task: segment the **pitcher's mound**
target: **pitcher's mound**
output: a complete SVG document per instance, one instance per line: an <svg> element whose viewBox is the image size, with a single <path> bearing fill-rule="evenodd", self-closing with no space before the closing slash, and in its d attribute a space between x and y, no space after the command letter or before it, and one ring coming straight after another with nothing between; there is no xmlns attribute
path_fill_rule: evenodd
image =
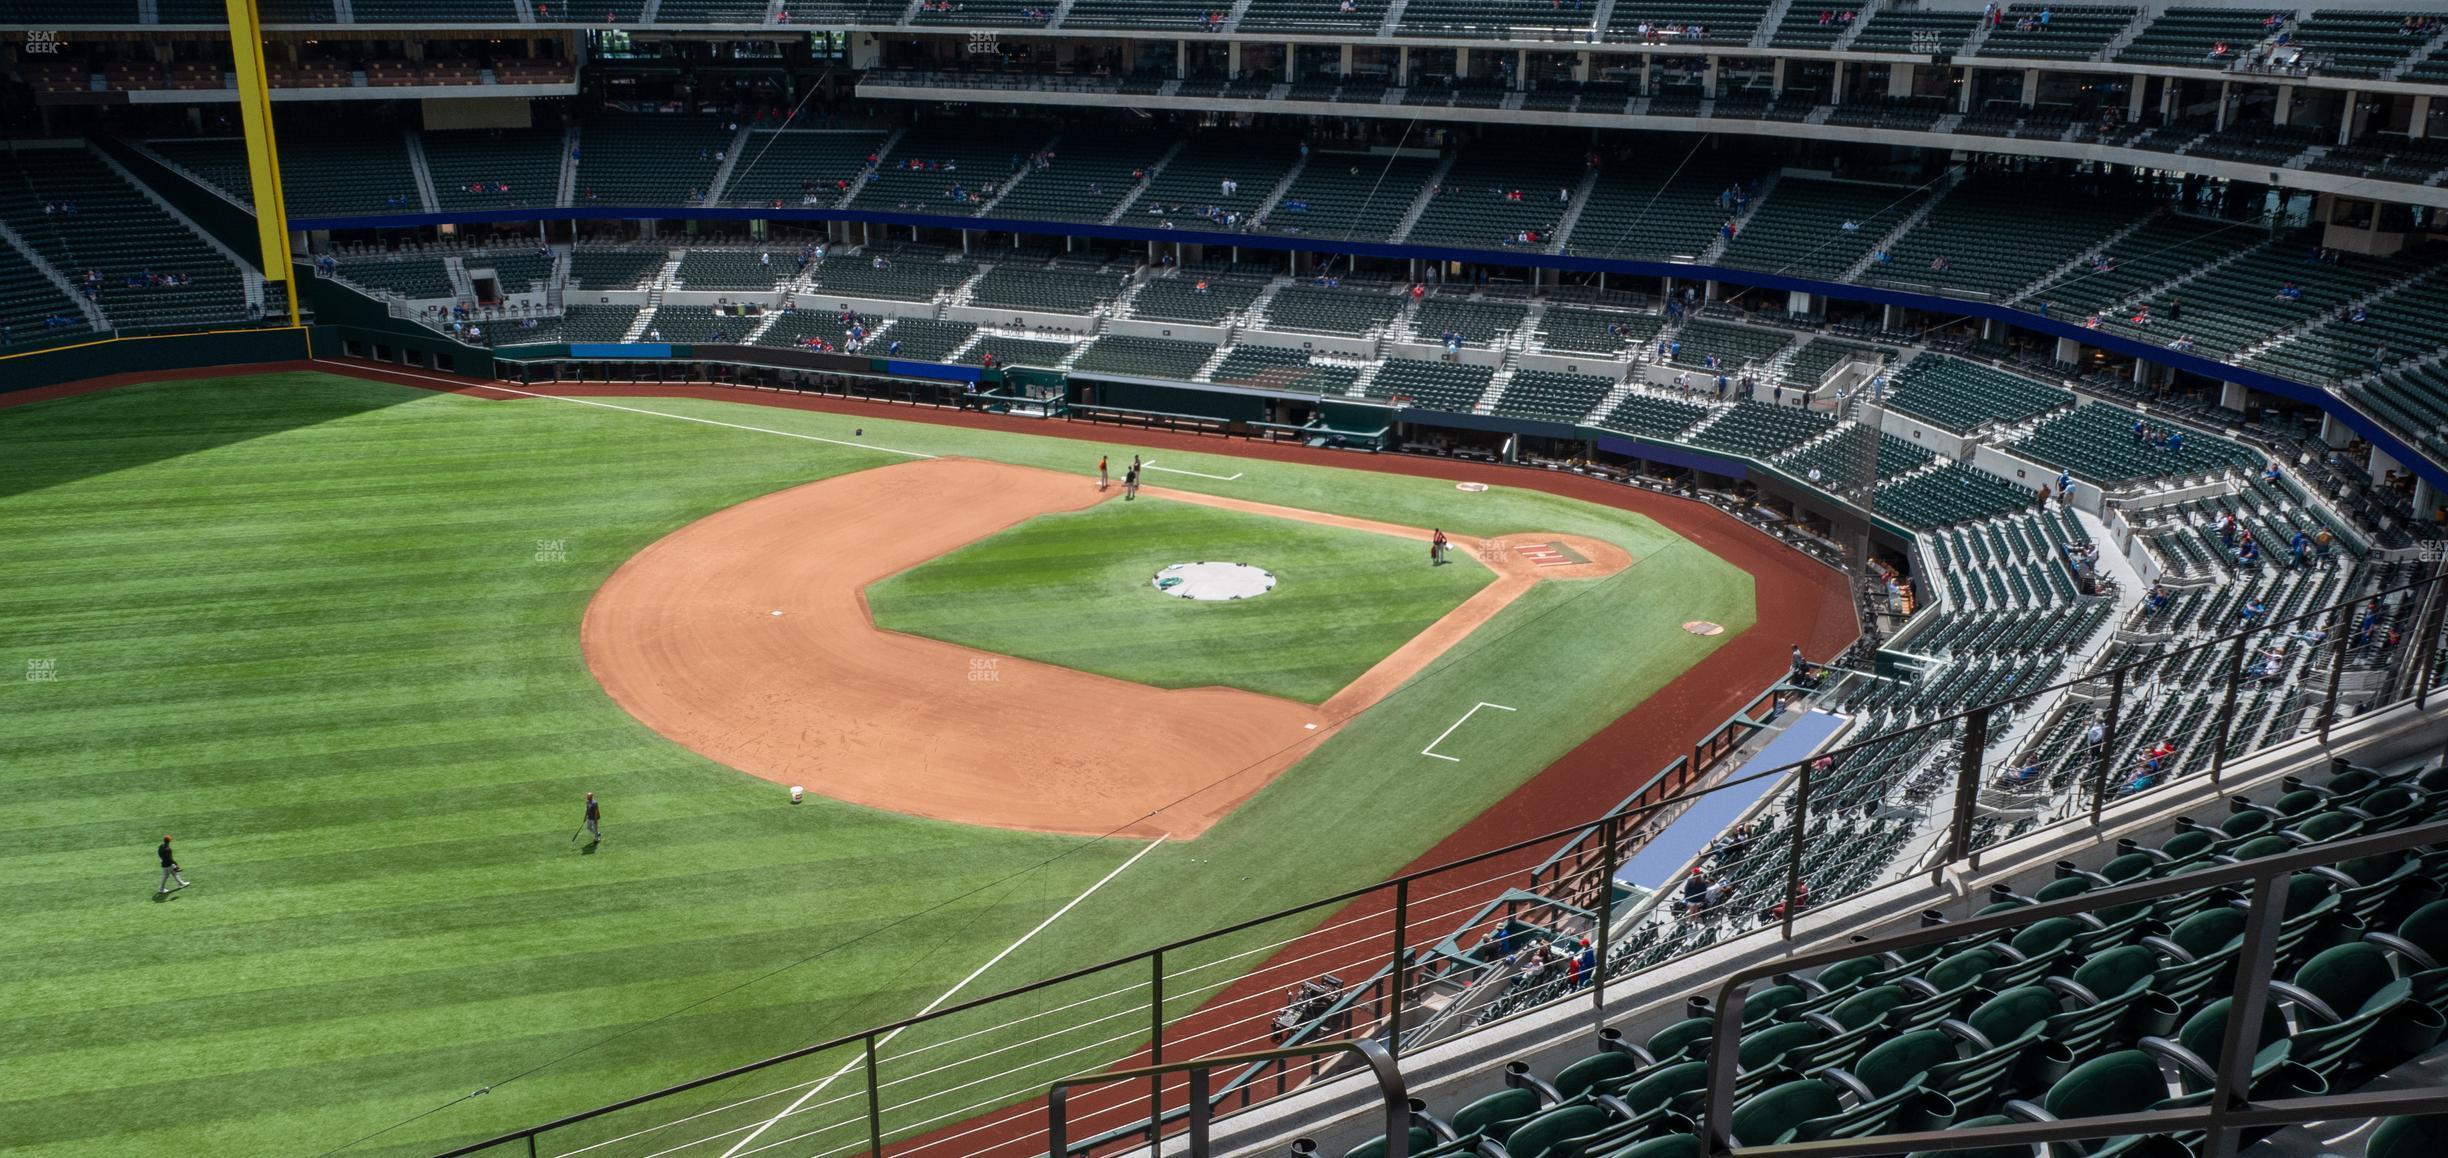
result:
<svg viewBox="0 0 2448 1158"><path fill-rule="evenodd" d="M1202 562L1175 564L1162 569L1153 576L1152 583L1159 591L1176 597L1198 601L1227 601L1251 598L1269 593L1277 582L1271 573L1246 563Z"/></svg>

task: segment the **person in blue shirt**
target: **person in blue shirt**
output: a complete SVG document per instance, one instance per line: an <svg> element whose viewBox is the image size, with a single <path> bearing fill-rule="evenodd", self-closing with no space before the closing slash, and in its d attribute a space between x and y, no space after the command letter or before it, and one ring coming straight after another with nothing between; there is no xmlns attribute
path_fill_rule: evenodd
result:
<svg viewBox="0 0 2448 1158"><path fill-rule="evenodd" d="M2170 431L2166 448L2172 453L2182 452L2184 435L2181 429Z"/></svg>

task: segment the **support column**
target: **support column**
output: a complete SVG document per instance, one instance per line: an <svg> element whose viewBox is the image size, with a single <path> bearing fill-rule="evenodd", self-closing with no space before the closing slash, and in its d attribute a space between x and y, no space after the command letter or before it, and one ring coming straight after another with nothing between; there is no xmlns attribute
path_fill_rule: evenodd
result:
<svg viewBox="0 0 2448 1158"><path fill-rule="evenodd" d="M2161 95L2158 108L2160 116L2164 120L2172 116L2176 103L2176 96L2180 83L2178 78L2168 77L2162 79Z"/></svg>
<svg viewBox="0 0 2448 1158"><path fill-rule="evenodd" d="M1790 315L1807 317L1811 315L1813 307L1812 295L1799 291L1788 291L1787 310Z"/></svg>
<svg viewBox="0 0 2448 1158"><path fill-rule="evenodd" d="M2281 84L2278 88L2272 119L2273 125L2283 127L2290 123L2290 116L2296 92L2296 86L2292 84Z"/></svg>
<svg viewBox="0 0 2448 1158"><path fill-rule="evenodd" d="M1572 78L1576 84L1588 84L1592 75L1592 52L1580 52L1575 55L1575 61L1572 72ZM1781 70L1781 59L1779 65Z"/></svg>
<svg viewBox="0 0 2448 1158"><path fill-rule="evenodd" d="M2143 114L2148 77L2136 77L2130 89L2126 115L2129 122L2139 121Z"/></svg>
<svg viewBox="0 0 2448 1158"><path fill-rule="evenodd" d="M1972 78L1974 72L1968 65L1958 71L1959 80L1957 110L1959 114L1970 114L1975 88Z"/></svg>
<svg viewBox="0 0 2448 1158"><path fill-rule="evenodd" d="M2427 127L2431 112L2432 97L2428 95L2418 95L2413 98L2407 130L2410 139L2424 139L2427 135Z"/></svg>
<svg viewBox="0 0 2448 1158"><path fill-rule="evenodd" d="M2040 85L2040 69L2025 69L2023 74L2020 105L2027 109L2035 105Z"/></svg>
<svg viewBox="0 0 2448 1158"><path fill-rule="evenodd" d="M1646 97L1652 95L1653 89L1654 56L1650 54L1642 54L1639 96Z"/></svg>
<svg viewBox="0 0 2448 1158"><path fill-rule="evenodd" d="M1398 53L1395 80L1395 87L1409 87L1411 49L1407 45L1399 48Z"/></svg>
<svg viewBox="0 0 2448 1158"><path fill-rule="evenodd" d="M1229 78L1238 79L1242 74L1243 52L1243 44L1239 41L1232 41L1227 44L1228 52L1227 71Z"/></svg>
<svg viewBox="0 0 2448 1158"><path fill-rule="evenodd" d="M2080 364L2082 349L2081 343L2072 338L2060 337L2056 343L2054 358L2058 363L2070 365Z"/></svg>
<svg viewBox="0 0 2448 1158"><path fill-rule="evenodd" d="M1891 97L1909 97L1913 93L1916 74L1916 66L1904 63L1894 63L1889 65L1887 95Z"/></svg>
<svg viewBox="0 0 2448 1158"><path fill-rule="evenodd" d="M2234 383L2222 383L2219 404L2220 408L2243 414L2249 414L2248 391L2241 385Z"/></svg>
<svg viewBox="0 0 2448 1158"><path fill-rule="evenodd" d="M1470 50L1466 48L1457 48L1455 52L1454 75L1457 80L1468 78L1470 74Z"/></svg>
<svg viewBox="0 0 2448 1158"><path fill-rule="evenodd" d="M1848 62L1840 60L1833 63L1830 104L1837 106L1844 105L1848 86L1847 81Z"/></svg>
<svg viewBox="0 0 2448 1158"><path fill-rule="evenodd" d="M1707 59L1704 75L1704 97L1713 100L1719 96L1719 78L1721 58L1711 54Z"/></svg>
<svg viewBox="0 0 2448 1158"><path fill-rule="evenodd" d="M2218 101L2214 123L2214 131L2223 132L2227 126L2228 116L2234 82L2222 80L2220 84Z"/></svg>
<svg viewBox="0 0 2448 1158"><path fill-rule="evenodd" d="M227 0L226 5L247 161L254 194L260 264L268 283L276 283L285 297L288 324L300 325L290 239L272 116L260 21L255 0ZM266 285L267 314L272 313L272 284Z"/></svg>
<svg viewBox="0 0 2448 1158"><path fill-rule="evenodd" d="M2359 109L2361 93L2350 91L2344 94L2343 109L2336 144L2340 146L2348 145L2353 139Z"/></svg>
<svg viewBox="0 0 2448 1158"><path fill-rule="evenodd" d="M1338 66L1339 74L1344 77L1349 77L1353 71L1354 62L1355 46L1350 44L1340 45ZM1290 51L1289 45L1286 52Z"/></svg>
<svg viewBox="0 0 2448 1158"><path fill-rule="evenodd" d="M1787 60L1783 57L1777 57L1772 64L1772 98L1781 99L1785 89Z"/></svg>
<svg viewBox="0 0 2448 1158"><path fill-rule="evenodd" d="M1177 41L1176 70L1176 79L1188 79L1188 41Z"/></svg>
<svg viewBox="0 0 2448 1158"><path fill-rule="evenodd" d="M2146 360L2136 359L2131 370L2130 379L2136 386L2147 386L2151 378L2152 366Z"/></svg>

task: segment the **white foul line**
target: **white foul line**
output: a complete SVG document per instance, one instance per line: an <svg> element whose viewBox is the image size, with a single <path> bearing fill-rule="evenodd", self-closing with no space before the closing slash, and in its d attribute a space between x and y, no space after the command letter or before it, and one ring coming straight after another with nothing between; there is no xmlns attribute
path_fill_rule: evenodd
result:
<svg viewBox="0 0 2448 1158"><path fill-rule="evenodd" d="M383 372L439 382L450 382L456 389L484 389L526 397L567 402L586 406L666 418L681 421L895 454L922 459L934 459L938 455L883 446L865 442L843 440L626 406L592 399L532 392L491 383L455 381L422 374L407 374L387 369Z"/></svg>
<svg viewBox="0 0 2448 1158"><path fill-rule="evenodd" d="M1140 464L1143 469L1160 471L1220 481L1235 481L1242 477L1244 472L1237 472L1231 476L1223 476L1179 469L1155 466L1153 460L1145 460Z"/></svg>
<svg viewBox="0 0 2448 1158"><path fill-rule="evenodd" d="M1460 758L1436 753L1432 750L1481 708L1495 708L1509 712L1516 711L1516 708L1485 702L1480 702L1470 709L1421 751L1423 755L1453 762L1460 762Z"/></svg>
<svg viewBox="0 0 2448 1158"><path fill-rule="evenodd" d="M1140 850L931 1002L915 1016L923 1016L934 1011L994 966L1164 842L1170 835L1165 833ZM864 1057L847 1062L832 1075L817 1083L782 1111L752 1131L724 1153L723 1158L734 1158L766 1131L818 1095L832 1083L864 1063ZM906 1027L894 1030L875 1040L878 1049L898 1036Z"/></svg>

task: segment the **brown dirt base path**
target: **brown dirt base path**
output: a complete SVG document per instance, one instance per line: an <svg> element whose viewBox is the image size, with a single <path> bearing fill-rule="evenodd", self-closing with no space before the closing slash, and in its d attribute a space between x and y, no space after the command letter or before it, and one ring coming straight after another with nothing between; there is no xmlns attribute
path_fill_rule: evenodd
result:
<svg viewBox="0 0 2448 1158"><path fill-rule="evenodd" d="M1092 506L1111 497L1076 475L947 457L870 469L777 492L710 515L654 543L615 571L590 604L580 634L587 664L614 700L646 725L694 751L740 770L858 804L964 823L1078 834L1194 837L1539 581L1611 575L1631 562L1613 544L1564 539L1587 563L1541 568L1517 553L1455 538L1463 564L1492 566L1499 577L1318 707L1226 687L1167 690L876 628L863 595L868 585L1033 517ZM1401 537L1424 557L1425 530L1182 492L1148 490L1150 495Z"/></svg>

